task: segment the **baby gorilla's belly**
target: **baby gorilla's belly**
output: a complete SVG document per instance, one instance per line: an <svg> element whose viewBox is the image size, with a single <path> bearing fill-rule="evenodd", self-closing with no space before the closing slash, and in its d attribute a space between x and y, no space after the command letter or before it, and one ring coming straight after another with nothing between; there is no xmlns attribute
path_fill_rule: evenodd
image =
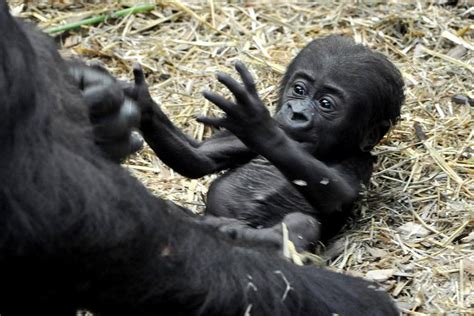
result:
<svg viewBox="0 0 474 316"><path fill-rule="evenodd" d="M208 193L207 208L207 212L212 215L236 218L248 222L250 226L259 227L270 227L280 222L286 214L294 212L315 213L314 209L308 204L304 198L284 176L279 170L263 158L259 157L244 165L229 171L212 183Z"/></svg>

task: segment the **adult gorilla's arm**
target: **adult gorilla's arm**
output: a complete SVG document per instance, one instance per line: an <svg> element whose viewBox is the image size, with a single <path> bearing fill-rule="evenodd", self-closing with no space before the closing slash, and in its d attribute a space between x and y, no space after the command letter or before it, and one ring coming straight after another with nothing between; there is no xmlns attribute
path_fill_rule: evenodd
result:
<svg viewBox="0 0 474 316"><path fill-rule="evenodd" d="M199 143L184 133L173 124L162 110L159 105L154 102L149 93L144 77L143 73L139 65L134 65L135 85L126 90L126 94L138 104L141 110L141 118L140 129L146 141L151 147L160 159L174 170L187 177L196 178L238 165L247 162L256 155L234 135L226 131L220 131L216 133L211 137Z"/></svg>

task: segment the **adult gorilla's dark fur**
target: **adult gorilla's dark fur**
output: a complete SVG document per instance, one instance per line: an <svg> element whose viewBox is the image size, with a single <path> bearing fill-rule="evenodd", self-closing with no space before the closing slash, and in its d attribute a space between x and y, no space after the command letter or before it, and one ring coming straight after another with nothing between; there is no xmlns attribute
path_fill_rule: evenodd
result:
<svg viewBox="0 0 474 316"><path fill-rule="evenodd" d="M12 19L3 0L0 4L0 177L0 315L74 315L76 310L82 308L104 315L244 315L246 311L252 315L397 315L396 311L387 295L366 281L311 267L298 267L269 254L263 249L237 246L222 240L190 218L175 205L156 198L119 166L108 161L96 148L80 92L67 74L64 63L48 38L31 27Z"/></svg>

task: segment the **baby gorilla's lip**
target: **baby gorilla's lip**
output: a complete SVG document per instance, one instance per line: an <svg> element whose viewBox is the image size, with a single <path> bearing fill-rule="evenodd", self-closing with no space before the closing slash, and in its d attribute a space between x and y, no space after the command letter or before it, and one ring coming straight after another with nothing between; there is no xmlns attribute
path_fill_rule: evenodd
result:
<svg viewBox="0 0 474 316"><path fill-rule="evenodd" d="M310 133L314 122L310 121L311 122L296 123L290 119L286 116L275 116L275 120L277 121L278 125L281 129L285 131L285 133L293 139L297 141L305 141L306 137L308 136L307 133Z"/></svg>
<svg viewBox="0 0 474 316"><path fill-rule="evenodd" d="M307 119L302 120L298 118L297 120L293 119L292 118L291 116L281 113L276 113L278 114L274 117L280 127L281 128L287 132L291 134L297 133L300 134L304 131L305 132L310 129L311 129L313 125L313 121L311 119L310 121L306 120Z"/></svg>

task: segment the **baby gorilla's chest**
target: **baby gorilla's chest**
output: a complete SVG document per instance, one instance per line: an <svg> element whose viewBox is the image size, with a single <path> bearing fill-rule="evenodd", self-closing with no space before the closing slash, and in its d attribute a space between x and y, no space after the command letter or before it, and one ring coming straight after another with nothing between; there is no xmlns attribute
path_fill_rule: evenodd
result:
<svg viewBox="0 0 474 316"><path fill-rule="evenodd" d="M263 158L259 157L244 165L229 171L214 182L209 189L207 205L207 213L215 215L236 218L248 222L251 226L258 227L268 227L280 222L285 215L293 212L314 213L313 209L306 201L293 185L289 182L279 170Z"/></svg>

